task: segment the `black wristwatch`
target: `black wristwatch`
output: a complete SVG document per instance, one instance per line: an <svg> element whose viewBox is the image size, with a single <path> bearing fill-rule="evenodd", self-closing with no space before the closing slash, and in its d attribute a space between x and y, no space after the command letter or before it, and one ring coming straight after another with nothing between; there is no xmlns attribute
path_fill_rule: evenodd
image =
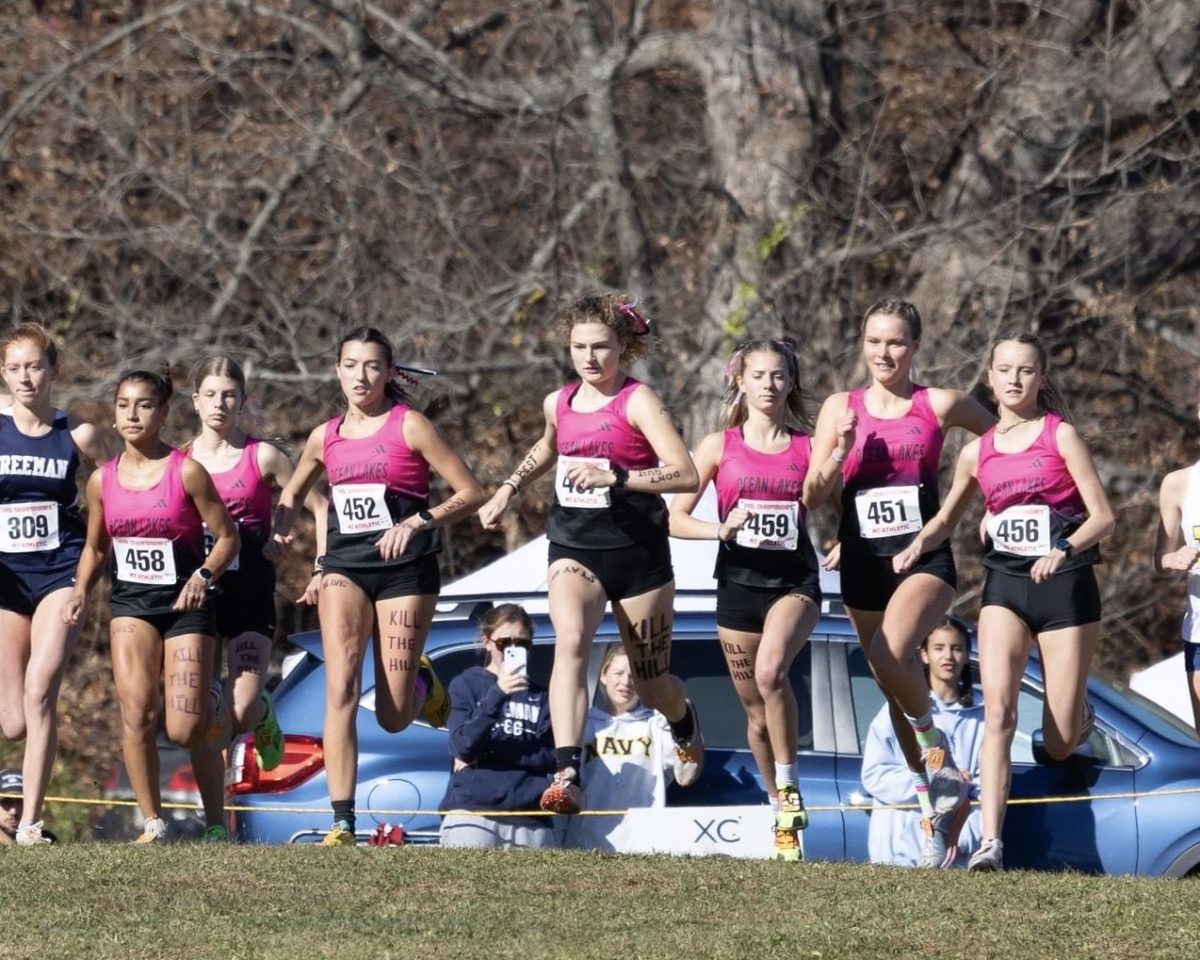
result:
<svg viewBox="0 0 1200 960"><path fill-rule="evenodd" d="M205 589L211 591L214 586L214 575L210 570L202 566L195 571L197 575L201 578L205 585Z"/></svg>
<svg viewBox="0 0 1200 960"><path fill-rule="evenodd" d="M1070 541L1064 538L1059 538L1054 543L1054 549L1058 550L1064 553L1065 558L1069 559L1073 551L1073 546Z"/></svg>
<svg viewBox="0 0 1200 960"><path fill-rule="evenodd" d="M433 523L434 517L430 510L426 509L417 510L416 516L421 520L422 527L427 526Z"/></svg>
<svg viewBox="0 0 1200 960"><path fill-rule="evenodd" d="M614 481L612 485L613 488L621 488L626 485L629 475L628 470L619 466L613 466L610 468L614 476Z"/></svg>

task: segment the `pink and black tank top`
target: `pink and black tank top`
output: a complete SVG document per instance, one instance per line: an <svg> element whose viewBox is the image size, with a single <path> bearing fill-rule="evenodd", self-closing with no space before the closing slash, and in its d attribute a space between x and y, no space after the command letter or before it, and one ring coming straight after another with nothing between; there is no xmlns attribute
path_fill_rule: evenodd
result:
<svg viewBox="0 0 1200 960"><path fill-rule="evenodd" d="M1087 512L1082 498L1058 447L1057 430L1063 419L1057 414L1047 412L1037 438L1024 450L1007 454L995 449L995 427L981 435L976 474L988 514L984 565L1011 573L1026 574L1035 561L1049 551L1057 539L1069 536L1087 519ZM1097 546L1068 557L1059 570L1067 570L1101 561Z"/></svg>
<svg viewBox="0 0 1200 960"><path fill-rule="evenodd" d="M594 412L576 412L571 405L581 386L578 382L559 391L556 406L557 460L554 502L549 513L547 534L550 541L560 545L588 549L607 549L639 544L656 544L665 542L667 535L667 512L662 496L616 488L585 492L575 491L566 479L566 469L577 460L592 460L606 468L617 466L629 471L648 469L658 465L658 458L648 440L628 421L628 403L640 382L630 376L609 403Z"/></svg>
<svg viewBox="0 0 1200 960"><path fill-rule="evenodd" d="M113 578L112 605L114 613L129 615L169 612L177 599L180 586L202 565L205 555L202 517L184 488L181 471L187 458L182 451L172 449L162 475L155 485L146 489L128 489L121 484L118 474L119 455L101 467L101 491L106 531L111 541L110 555Z"/></svg>
<svg viewBox="0 0 1200 960"><path fill-rule="evenodd" d="M913 385L910 411L897 419L875 418L866 407L865 388L849 392L848 407L858 418L854 445L843 465L842 517L838 533L845 552L891 557L903 550L939 508L938 471L944 435L930 402L928 387Z"/></svg>
<svg viewBox="0 0 1200 960"><path fill-rule="evenodd" d="M410 540L404 556L395 563L384 563L375 544L389 528L429 505L429 464L423 457L408 446L403 435L403 421L410 408L403 404L394 404L381 428L369 436L358 438L344 438L340 432L345 416L340 416L325 423L323 457L331 492L325 567L343 566L355 568L395 566L440 551L439 530L426 528L418 531Z"/></svg>
<svg viewBox="0 0 1200 960"><path fill-rule="evenodd" d="M719 517L723 522L739 505L750 511L751 517L734 539L719 544L714 576L749 586L767 588L793 588L816 576L816 558L806 527L807 510L802 501L803 484L811 458L811 439L803 434L793 434L788 449L777 453L764 453L747 446L740 427L726 430L723 436L723 450L714 481L717 496Z"/></svg>
<svg viewBox="0 0 1200 960"><path fill-rule="evenodd" d="M236 465L230 470L210 473L216 491L237 524L241 538L241 548L236 566L227 571L227 575L240 573L243 567L262 567L271 565L263 556L262 551L271 530L272 496L272 485L263 477L258 460L260 442L257 438L247 437ZM211 535L206 532L206 549L211 549Z"/></svg>

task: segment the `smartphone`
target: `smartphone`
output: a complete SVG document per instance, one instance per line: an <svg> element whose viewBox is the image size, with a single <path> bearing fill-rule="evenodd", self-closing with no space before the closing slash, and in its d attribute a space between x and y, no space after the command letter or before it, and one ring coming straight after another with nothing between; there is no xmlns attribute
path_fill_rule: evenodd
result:
<svg viewBox="0 0 1200 960"><path fill-rule="evenodd" d="M505 648L503 652L504 669L513 674L525 675L527 671L528 648L514 644Z"/></svg>

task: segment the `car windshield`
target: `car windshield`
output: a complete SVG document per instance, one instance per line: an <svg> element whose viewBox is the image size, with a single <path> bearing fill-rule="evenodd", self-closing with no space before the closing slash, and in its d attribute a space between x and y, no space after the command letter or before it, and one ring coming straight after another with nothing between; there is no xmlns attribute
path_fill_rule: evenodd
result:
<svg viewBox="0 0 1200 960"><path fill-rule="evenodd" d="M1093 676L1092 680L1111 690L1131 704L1133 708L1130 712L1156 735L1175 742L1194 747L1200 742L1195 730L1173 713L1121 682L1112 682Z"/></svg>

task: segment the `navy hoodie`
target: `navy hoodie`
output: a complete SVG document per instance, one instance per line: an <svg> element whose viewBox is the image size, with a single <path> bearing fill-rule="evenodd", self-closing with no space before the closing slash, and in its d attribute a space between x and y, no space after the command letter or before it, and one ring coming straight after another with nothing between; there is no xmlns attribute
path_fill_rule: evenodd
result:
<svg viewBox="0 0 1200 960"><path fill-rule="evenodd" d="M544 687L531 682L530 687L509 697L500 690L496 676L482 666L472 666L452 680L448 689L452 708L448 724L451 756L470 765L452 774L441 807L445 810L537 810L540 798L555 770L555 752L550 726L548 695ZM516 818L541 823L545 818Z"/></svg>

